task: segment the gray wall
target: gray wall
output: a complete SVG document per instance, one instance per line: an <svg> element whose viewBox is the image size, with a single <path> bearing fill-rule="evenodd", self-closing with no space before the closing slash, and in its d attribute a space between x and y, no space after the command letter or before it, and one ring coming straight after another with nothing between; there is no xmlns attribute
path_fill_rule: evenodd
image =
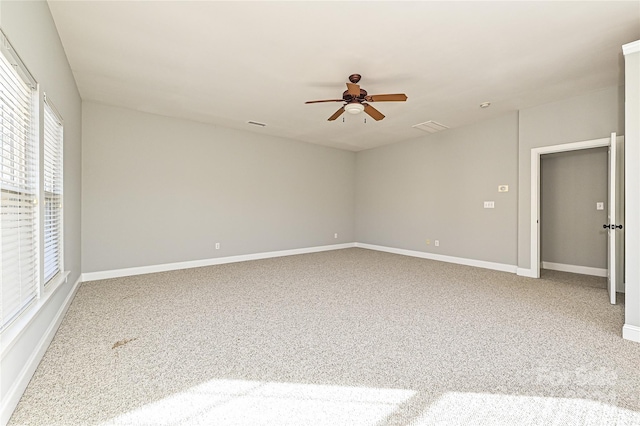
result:
<svg viewBox="0 0 640 426"><path fill-rule="evenodd" d="M518 267L525 269L530 269L531 183L531 148L604 138L608 138L612 132L624 133L624 109L622 87L612 87L584 95L519 111L518 184Z"/></svg>
<svg viewBox="0 0 640 426"><path fill-rule="evenodd" d="M41 92L45 92L60 112L64 120L64 253L65 269L70 271L68 282L62 285L52 294L43 294L49 298L38 310L28 324L10 345L2 335L0 373L0 401L2 408L0 423L12 412L16 397L20 396L30 377L30 368L35 369L39 361L40 349L44 350L46 336L53 336L46 331L54 325L54 320L81 274L80 222L81 192L81 100L69 66L46 2L19 2L1 1L0 6L0 25L14 47L39 84ZM28 315L37 311L27 311Z"/></svg>
<svg viewBox="0 0 640 426"><path fill-rule="evenodd" d="M541 161L541 261L562 264L607 269L607 231L601 226L607 222L608 192L608 148L596 148L584 150L543 155ZM596 202L604 202L604 210L596 210Z"/></svg>
<svg viewBox="0 0 640 426"><path fill-rule="evenodd" d="M499 118L462 128L449 130L417 139L365 151L358 153L356 165L356 238L358 242L512 265L516 265L517 199L517 151L518 123L517 112ZM495 201L495 209L483 209L483 201ZM509 185L509 192L498 194L498 185ZM434 247L434 239L440 240L440 247ZM432 244L425 244L428 238Z"/></svg>
<svg viewBox="0 0 640 426"><path fill-rule="evenodd" d="M428 136L418 139L358 153L356 179L356 238L359 242L515 265L525 269L530 267L530 153L532 148L608 137L612 131L623 132L623 103L622 88L611 87L581 96L527 109L495 120ZM496 201L496 210L482 209L483 200ZM509 193L496 193L498 184L510 184ZM440 248L426 245L426 239L440 239ZM584 254L595 259L599 254Z"/></svg>
<svg viewBox="0 0 640 426"><path fill-rule="evenodd" d="M204 124L97 104L83 102L83 187L82 235L83 273L255 253L354 242L354 183L355 153ZM220 251L214 248L216 241L222 245Z"/></svg>

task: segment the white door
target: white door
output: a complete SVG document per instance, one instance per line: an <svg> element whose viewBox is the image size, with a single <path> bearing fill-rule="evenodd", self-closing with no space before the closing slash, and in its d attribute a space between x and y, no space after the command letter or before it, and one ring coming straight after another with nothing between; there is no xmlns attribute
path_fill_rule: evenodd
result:
<svg viewBox="0 0 640 426"><path fill-rule="evenodd" d="M608 288L610 303L616 305L616 289L621 288L622 274L621 262L618 261L622 253L619 253L621 247L618 243L623 225L620 222L621 214L618 204L618 192L619 190L617 182L618 150L616 134L612 132L609 151L609 188L608 223L603 226L608 229Z"/></svg>

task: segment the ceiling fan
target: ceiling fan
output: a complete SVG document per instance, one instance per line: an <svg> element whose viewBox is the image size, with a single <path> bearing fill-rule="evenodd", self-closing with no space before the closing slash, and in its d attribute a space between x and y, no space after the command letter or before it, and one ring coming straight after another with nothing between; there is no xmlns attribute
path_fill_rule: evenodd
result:
<svg viewBox="0 0 640 426"><path fill-rule="evenodd" d="M385 116L368 103L373 102L400 101L406 101L407 97L405 94L390 94L368 95L366 91L357 84L361 78L361 74L351 74L349 78L350 83L346 83L348 89L343 92L342 99L336 99L309 101L305 102L306 104L327 102L346 102L341 108L328 118L328 121L334 121L346 111L352 114L357 114L363 111L377 121L382 120Z"/></svg>

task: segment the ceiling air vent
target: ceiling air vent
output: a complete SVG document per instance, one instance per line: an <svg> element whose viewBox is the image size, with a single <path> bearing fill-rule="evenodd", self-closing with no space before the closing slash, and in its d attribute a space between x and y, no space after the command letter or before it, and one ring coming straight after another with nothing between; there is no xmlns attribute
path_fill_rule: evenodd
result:
<svg viewBox="0 0 640 426"><path fill-rule="evenodd" d="M267 125L264 123L262 123L254 121L247 121L248 124L254 125L262 127L264 127Z"/></svg>
<svg viewBox="0 0 640 426"><path fill-rule="evenodd" d="M422 123L421 123L411 126L414 128L430 133L434 133L448 129L449 127L434 121L427 121Z"/></svg>

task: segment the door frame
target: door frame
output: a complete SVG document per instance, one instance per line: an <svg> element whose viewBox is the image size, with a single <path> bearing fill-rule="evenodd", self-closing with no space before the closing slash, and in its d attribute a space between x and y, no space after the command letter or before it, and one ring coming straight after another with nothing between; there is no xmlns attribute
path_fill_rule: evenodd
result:
<svg viewBox="0 0 640 426"><path fill-rule="evenodd" d="M541 147L531 149L531 216L530 239L531 243L530 252L530 263L531 273L530 277L535 278L540 278L540 175L541 155L554 153L575 151L593 148L604 147L610 146L610 137L605 138Z"/></svg>

